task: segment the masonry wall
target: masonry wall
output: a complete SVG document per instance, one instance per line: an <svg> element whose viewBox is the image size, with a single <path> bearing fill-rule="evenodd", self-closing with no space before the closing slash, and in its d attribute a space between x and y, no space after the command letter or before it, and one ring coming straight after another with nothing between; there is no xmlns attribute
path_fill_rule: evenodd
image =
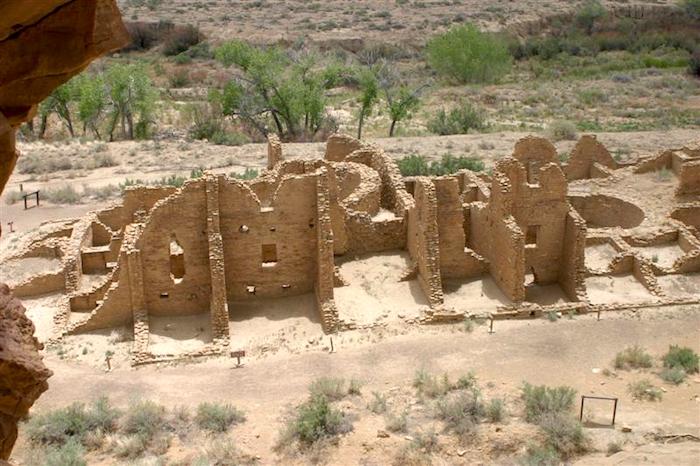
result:
<svg viewBox="0 0 700 466"><path fill-rule="evenodd" d="M219 196L220 200L220 220L224 251L227 294L229 300L252 299L256 297L276 297L307 293L314 290L317 262L317 209L316 174L288 176L280 183L269 208L262 208L255 194L244 184L235 180L220 178ZM263 249L276 249L276 264L263 264ZM255 295L248 291L249 286L255 287Z"/></svg>
<svg viewBox="0 0 700 466"><path fill-rule="evenodd" d="M211 292L209 253L207 230L207 208L205 186L205 180L201 180L187 182L180 192L159 202L145 226L138 244L141 254L146 307L151 315L184 315L208 312ZM171 260L170 247L173 240L177 241L184 251L184 275L178 284L171 278Z"/></svg>
<svg viewBox="0 0 700 466"><path fill-rule="evenodd" d="M679 180L679 186L677 190L677 194L691 194L700 193L700 160L695 161L688 161L682 165L678 174Z"/></svg>
<svg viewBox="0 0 700 466"><path fill-rule="evenodd" d="M471 255L465 252L466 243L465 224L465 217L460 196L459 180L455 177L440 177L432 180L436 190L437 212L437 220L439 236L440 262L440 270L443 278L464 278L477 276L484 272L484 265Z"/></svg>
<svg viewBox="0 0 700 466"><path fill-rule="evenodd" d="M440 257L437 216L437 203L435 187L429 178L416 178L414 191L415 207L408 211L407 245L410 255L416 265L418 281L431 307L437 307L444 303L440 269Z"/></svg>
<svg viewBox="0 0 700 466"><path fill-rule="evenodd" d="M570 209L566 215L565 226L565 232L563 241L558 280L560 286L570 300L575 301L581 301L585 296L585 251L587 231L585 222L575 210Z"/></svg>

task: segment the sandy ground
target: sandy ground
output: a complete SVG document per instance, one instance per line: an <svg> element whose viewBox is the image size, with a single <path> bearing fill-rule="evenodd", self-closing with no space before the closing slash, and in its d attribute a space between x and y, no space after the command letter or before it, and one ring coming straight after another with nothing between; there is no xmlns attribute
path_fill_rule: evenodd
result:
<svg viewBox="0 0 700 466"><path fill-rule="evenodd" d="M4 282L13 285L19 284L26 279L38 274L58 271L61 267L61 261L58 259L31 257L32 258L16 259L0 263L0 282Z"/></svg>
<svg viewBox="0 0 700 466"><path fill-rule="evenodd" d="M700 274L691 274L687 275L666 275L657 277L657 280L663 291L670 296L677 297L697 296L700 295Z"/></svg>
<svg viewBox="0 0 700 466"><path fill-rule="evenodd" d="M341 320L365 324L395 319L419 317L421 309L426 309L428 304L417 280L400 281L410 267L410 257L406 251L396 251L338 260L341 275L348 285L334 289L334 297Z"/></svg>
<svg viewBox="0 0 700 466"><path fill-rule="evenodd" d="M551 385L570 384L581 394L619 396L618 425L630 426L632 433L624 434L616 429L585 429L602 452L610 441L619 441L625 451L607 459L601 452L582 459L581 464L637 464L646 457L646 464L694 464L698 444L660 445L648 437L654 433L690 433L700 436L700 378L692 377L680 386L665 385L653 374L657 370L622 372L607 377L600 369L610 367L614 354L633 343L646 347L655 357L664 353L670 344L687 345L700 352L700 314L693 308L669 308L608 314L598 323L592 315L550 322L543 319L532 321L498 321L491 336L485 327L476 327L473 333L464 333L461 325L414 327L395 334L383 330L345 332L337 337L335 353L330 354L319 345L300 354L280 353L261 359L250 359L242 369L234 369L231 359L217 358L198 363L130 368L121 365L109 374L96 367L59 357L53 350L47 354L46 363L54 372L49 388L33 409L34 413L106 395L121 408L139 398L151 399L170 407L177 405L193 407L202 401L227 401L245 410L248 420L229 434L243 451L260 457L260 464L306 464L305 458L279 458L272 450L285 410L303 400L310 381L324 375L363 380L362 396L342 402L342 408L356 416L355 429L326 452L328 464L388 464L396 450L408 442L401 434L379 439L375 432L384 426L380 418L365 409L373 391L384 393L399 407L411 396L410 382L416 370L423 367L435 373L447 372L453 379L473 369L487 396L505 396L510 416L500 433L487 424L481 427L479 437L491 445L511 439L513 455L524 450L529 440L523 434L517 395L522 381ZM458 448L449 434L437 433L441 448L438 464L513 463L511 454L499 459L490 455L492 450L468 447L461 458L454 453ZM647 377L665 388L662 402L632 402L626 384ZM410 413L410 430L420 429L426 414L424 406L412 403ZM22 433L13 458L21 458L28 450ZM373 334L374 344L365 344L359 336ZM97 358L99 354L86 343L88 355Z"/></svg>
<svg viewBox="0 0 700 466"><path fill-rule="evenodd" d="M604 243L585 246L585 265L590 270L605 270L610 264L612 260L617 253L617 251L613 246L606 242Z"/></svg>
<svg viewBox="0 0 700 466"><path fill-rule="evenodd" d="M626 303L653 302L656 298L632 275L624 275L620 276L594 276L586 278L585 282L588 295L591 304Z"/></svg>
<svg viewBox="0 0 700 466"><path fill-rule="evenodd" d="M685 251L676 243L659 245L647 247L635 248L636 251L646 258L662 267L671 267L677 259L685 255Z"/></svg>
<svg viewBox="0 0 700 466"><path fill-rule="evenodd" d="M496 310L498 306L512 304L512 301L507 298L489 274L484 276L466 281L465 280L449 279L443 280L443 284L445 305L458 311L469 312L476 315L485 314Z"/></svg>

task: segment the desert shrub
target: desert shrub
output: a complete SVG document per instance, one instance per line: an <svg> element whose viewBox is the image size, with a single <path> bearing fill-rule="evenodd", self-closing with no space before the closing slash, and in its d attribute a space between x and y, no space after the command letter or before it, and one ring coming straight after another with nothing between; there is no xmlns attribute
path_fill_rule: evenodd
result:
<svg viewBox="0 0 700 466"><path fill-rule="evenodd" d="M573 405L576 392L573 388L565 386L556 387L538 386L534 386L526 382L522 389L521 397L525 404L526 422L538 423L540 418L546 415L564 413L570 411Z"/></svg>
<svg viewBox="0 0 700 466"><path fill-rule="evenodd" d="M580 422L562 413L551 413L541 417L539 423L540 427L546 435L546 445L558 453L561 458L567 459L573 456L587 452L589 449L589 441L584 432Z"/></svg>
<svg viewBox="0 0 700 466"><path fill-rule="evenodd" d="M430 175L430 168L428 163L424 156L414 154L410 154L397 161L398 166L402 175L405 176L426 176Z"/></svg>
<svg viewBox="0 0 700 466"><path fill-rule="evenodd" d="M308 446L324 438L331 437L348 432L352 430L352 426L348 419L346 419L342 412L332 407L324 395L312 395L309 399L299 407L296 415L289 420L286 426L282 439L278 445L280 446L290 439L297 439L303 446Z"/></svg>
<svg viewBox="0 0 700 466"><path fill-rule="evenodd" d="M550 139L554 141L569 140L575 140L577 136L577 132L575 124L569 121L558 120L550 123L547 127L547 135Z"/></svg>
<svg viewBox="0 0 700 466"><path fill-rule="evenodd" d="M376 392L372 392L372 400L369 402L368 407L370 411L376 414L381 414L387 412L387 401L386 397L380 393L375 391Z"/></svg>
<svg viewBox="0 0 700 466"><path fill-rule="evenodd" d="M122 436L115 438L111 446L111 449L118 458L126 458L133 459L139 457L148 450L148 441L143 435L135 435Z"/></svg>
<svg viewBox="0 0 700 466"><path fill-rule="evenodd" d="M24 193L20 191L7 191L6 194L5 199L5 203L8 205L12 205L19 201L23 199L23 195Z"/></svg>
<svg viewBox="0 0 700 466"><path fill-rule="evenodd" d="M349 395L361 395L361 391L362 383L359 379L351 378L348 384L347 393Z"/></svg>
<svg viewBox="0 0 700 466"><path fill-rule="evenodd" d="M502 422L505 417L505 403L503 399L495 398L490 400L488 404L485 407L485 415L487 419L491 422Z"/></svg>
<svg viewBox="0 0 700 466"><path fill-rule="evenodd" d="M487 127L483 111L479 109L467 102L463 102L456 107L447 112L443 109L439 110L437 114L427 122L427 127L430 132L440 135L466 134L471 130L482 130Z"/></svg>
<svg viewBox="0 0 700 466"><path fill-rule="evenodd" d="M610 442L607 447L607 456L611 456L623 450L622 446L619 443L615 442Z"/></svg>
<svg viewBox="0 0 700 466"><path fill-rule="evenodd" d="M700 0L680 0L679 5L690 17L696 19L700 19Z"/></svg>
<svg viewBox="0 0 700 466"><path fill-rule="evenodd" d="M50 188L43 190L41 195L43 199L55 204L79 204L82 200L82 194L75 189L73 185L67 184L66 185L54 188Z"/></svg>
<svg viewBox="0 0 700 466"><path fill-rule="evenodd" d="M687 374L684 369L677 367L672 368L665 368L661 371L659 375L664 381L677 385L681 384L686 378Z"/></svg>
<svg viewBox="0 0 700 466"><path fill-rule="evenodd" d="M680 347L676 345L672 345L667 353L663 356L663 366L669 368L677 368L682 369L687 373L695 373L699 371L700 359L697 353L689 347Z"/></svg>
<svg viewBox="0 0 700 466"><path fill-rule="evenodd" d="M243 133L226 131L220 131L215 133L214 133L209 141L210 142L216 145L234 146L238 146L252 142L249 137Z"/></svg>
<svg viewBox="0 0 700 466"><path fill-rule="evenodd" d="M662 397L662 392L659 388L655 386L647 379L645 379L628 384L628 389L633 398L637 400L648 401L659 401Z"/></svg>
<svg viewBox="0 0 700 466"><path fill-rule="evenodd" d="M205 402L198 405L195 421L201 429L213 432L225 432L233 425L245 421L245 415L239 410L228 404L209 403Z"/></svg>
<svg viewBox="0 0 700 466"><path fill-rule="evenodd" d="M402 411L399 413L388 413L385 417L385 426L387 430L394 433L399 432L408 432L408 411Z"/></svg>
<svg viewBox="0 0 700 466"><path fill-rule="evenodd" d="M166 427L166 411L164 407L151 401L141 401L132 405L126 413L122 423L121 431L128 435L132 435L140 438L148 442Z"/></svg>
<svg viewBox="0 0 700 466"><path fill-rule="evenodd" d="M445 33L435 36L429 40L426 48L428 64L440 74L459 83L483 83L494 82L511 69L511 60L506 41L496 35L482 32L475 26L469 25L455 26Z"/></svg>
<svg viewBox="0 0 700 466"><path fill-rule="evenodd" d="M18 159L17 166L19 173L26 174L39 174L50 173L61 170L68 170L74 168L73 162L67 157L46 157L45 155L33 154L26 154Z"/></svg>
<svg viewBox="0 0 700 466"><path fill-rule="evenodd" d="M485 408L478 390L469 391L456 393L450 396L440 399L436 404L436 414L438 418L444 421L447 429L453 432L462 440L466 440L470 434L473 434L480 419L485 416Z"/></svg>
<svg viewBox="0 0 700 466"><path fill-rule="evenodd" d="M246 167L245 171L242 173L233 172L229 175L231 176L238 179L246 180L250 180L258 177L258 170L248 167Z"/></svg>
<svg viewBox="0 0 700 466"><path fill-rule="evenodd" d="M348 394L348 390L346 388L346 382L343 378L322 377L312 382L309 388L310 393L312 397L322 396L331 401L339 400L343 398Z"/></svg>
<svg viewBox="0 0 700 466"><path fill-rule="evenodd" d="M447 374L445 374L439 378L422 369L416 372L413 382L413 387L416 388L420 397L436 398L444 395L452 389Z"/></svg>
<svg viewBox="0 0 700 466"><path fill-rule="evenodd" d="M71 440L60 446L54 446L47 448L43 455L41 464L48 465L73 466L87 466L87 462L84 458L85 450L81 444L75 440Z"/></svg>
<svg viewBox="0 0 700 466"><path fill-rule="evenodd" d="M526 456L519 461L522 466L559 466L561 463L561 459L559 455L552 447L544 445L533 445L528 446Z"/></svg>
<svg viewBox="0 0 700 466"><path fill-rule="evenodd" d="M392 462L392 466L424 466L432 464L430 453L424 451L412 444L408 444L398 450Z"/></svg>
<svg viewBox="0 0 700 466"><path fill-rule="evenodd" d="M689 65L688 69L691 75L698 77L700 77L700 47L696 47L692 53L689 61Z"/></svg>
<svg viewBox="0 0 700 466"><path fill-rule="evenodd" d="M202 41L203 37L198 27L191 25L187 25L185 26L175 26L167 35L164 39L163 48L163 54L167 56L177 55L185 51Z"/></svg>
<svg viewBox="0 0 700 466"><path fill-rule="evenodd" d="M476 172L483 171L485 167L484 162L476 158L461 156L456 156L448 153L442 155L440 161L431 162L430 171L432 175L439 176L452 174L464 169Z"/></svg>
<svg viewBox="0 0 700 466"><path fill-rule="evenodd" d="M616 369L635 369L652 367L653 363L652 357L647 353L645 349L636 345L626 348L617 354L613 363Z"/></svg>
<svg viewBox="0 0 700 466"><path fill-rule="evenodd" d="M99 431L105 433L113 432L116 428L116 423L120 415L119 411L111 407L106 398L100 398L91 407L87 408L82 403L75 403L65 408L59 409L32 417L27 421L26 428L27 435L32 443L47 445L64 445L71 441L83 442L89 432Z"/></svg>
<svg viewBox="0 0 700 466"><path fill-rule="evenodd" d="M599 0L589 0L583 4L577 12L575 18L576 24L590 35L597 21L603 19L606 15L606 11Z"/></svg>
<svg viewBox="0 0 700 466"><path fill-rule="evenodd" d="M178 69L168 76L169 84L169 88L181 88L185 87L190 83L190 79L187 70L183 69Z"/></svg>
<svg viewBox="0 0 700 466"><path fill-rule="evenodd" d="M477 385L477 381L475 373L471 371L464 375L460 376L457 381L455 385L456 389L476 389Z"/></svg>
<svg viewBox="0 0 700 466"><path fill-rule="evenodd" d="M199 465L230 465L247 464L242 461L242 456L235 444L231 439L223 438L216 438L207 445L205 447L202 455L196 460L194 464Z"/></svg>
<svg viewBox="0 0 700 466"><path fill-rule="evenodd" d="M109 153L102 152L98 152L94 154L89 167L87 168L100 168L111 167L119 165L118 161Z"/></svg>

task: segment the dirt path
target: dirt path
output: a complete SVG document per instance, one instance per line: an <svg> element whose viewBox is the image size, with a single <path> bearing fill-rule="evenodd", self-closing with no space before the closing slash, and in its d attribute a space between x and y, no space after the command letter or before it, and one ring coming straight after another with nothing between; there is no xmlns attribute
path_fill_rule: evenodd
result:
<svg viewBox="0 0 700 466"><path fill-rule="evenodd" d="M475 371L481 385L501 394L512 405L522 381L552 385L570 384L581 393L620 396L618 423L632 426L636 434L653 430L700 433L700 379L696 375L677 388L665 384L654 374L621 373L614 379L592 369L609 367L615 354L627 346L637 344L644 346L656 357L664 353L670 344L682 344L700 351L700 312L691 309L665 310L655 309L627 315L609 314L598 322L591 316L560 320L554 324L543 320L532 321L496 322L495 334L489 335L485 326L477 326L473 333L463 333L460 326L420 327L405 335L388 337L374 344L337 346L336 354L316 351L293 355L275 355L252 363L241 369L233 369L231 360L219 359L167 367L148 366L137 369L120 369L110 373L60 360L53 353L46 356L47 364L54 371L49 390L35 406L34 412L64 406L75 401L87 401L105 395L121 407L138 398L151 399L168 406L183 405L192 407L205 400L230 402L246 411L249 420L233 434L242 447L262 457L262 464L275 463L272 448L281 424L281 415L287 407L303 400L310 381L322 376L357 378L365 382L363 393L386 392L399 387L408 388L417 368L425 368L434 373L448 372L454 378L471 370ZM362 429L363 418L357 421L355 432L342 440L342 464L355 464L372 454L360 446L368 441L376 442L376 429ZM627 383L646 377L667 390L662 401L657 403L632 402L627 392Z"/></svg>

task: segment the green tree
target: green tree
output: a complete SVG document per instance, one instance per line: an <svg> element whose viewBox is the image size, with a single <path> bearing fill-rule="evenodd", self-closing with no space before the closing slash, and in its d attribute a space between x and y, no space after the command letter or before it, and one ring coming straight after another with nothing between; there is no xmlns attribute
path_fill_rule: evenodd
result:
<svg viewBox="0 0 700 466"><path fill-rule="evenodd" d="M108 103L104 79L99 75L92 75L85 73L77 76L78 112L78 118L83 124L83 133L85 134L89 128L99 140L101 138L99 127L100 121L106 112L108 107Z"/></svg>
<svg viewBox="0 0 700 466"><path fill-rule="evenodd" d="M426 50L429 65L440 74L459 83L487 83L496 81L503 75L509 72L512 64L512 58L508 50L507 42L499 36L481 31L473 25L468 24L461 26L455 26L445 33L435 36L429 40Z"/></svg>
<svg viewBox="0 0 700 466"><path fill-rule="evenodd" d="M602 19L606 16L606 11L605 9L599 0L588 0L583 5L576 13L576 24L585 31L588 35L592 34L596 22Z"/></svg>
<svg viewBox="0 0 700 466"><path fill-rule="evenodd" d="M378 69L379 79L379 84L383 92L388 112L391 122L389 132L389 137L393 137L397 123L412 118L413 112L420 106L420 94L427 85L423 85L413 88L403 81L403 79L395 68L385 63Z"/></svg>
<svg viewBox="0 0 700 466"><path fill-rule="evenodd" d="M360 92L359 100L360 108L358 122L358 129L357 138L361 140L363 126L365 118L371 114L373 108L377 101L379 94L378 82L375 74L370 68L362 68L358 73L357 79L359 84Z"/></svg>
<svg viewBox="0 0 700 466"><path fill-rule="evenodd" d="M239 75L226 85L220 97L223 113L230 117L236 118L265 137L270 132L269 127L274 125L274 131L284 140L310 140L322 129L328 127L330 122L326 112L326 102L325 91L336 84L343 69L334 64L320 67L316 56L309 53L293 52L288 55L277 47L261 48L254 47L240 40L225 42L217 49L215 55L218 61L227 67L234 66L240 71Z"/></svg>
<svg viewBox="0 0 700 466"><path fill-rule="evenodd" d="M150 126L153 122L153 113L157 95L143 65L139 64L132 64L128 65L116 64L106 70L104 78L111 105L111 112L109 126L109 138L111 142L114 138L114 132L119 122L123 138L134 139L135 137L144 138L148 136Z"/></svg>
<svg viewBox="0 0 700 466"><path fill-rule="evenodd" d="M40 117L40 124L39 137L43 138L46 130L48 119L51 114L56 114L68 130L72 138L75 136L71 114L71 102L75 101L76 93L76 89L75 80L71 80L58 87L40 104L38 112Z"/></svg>

